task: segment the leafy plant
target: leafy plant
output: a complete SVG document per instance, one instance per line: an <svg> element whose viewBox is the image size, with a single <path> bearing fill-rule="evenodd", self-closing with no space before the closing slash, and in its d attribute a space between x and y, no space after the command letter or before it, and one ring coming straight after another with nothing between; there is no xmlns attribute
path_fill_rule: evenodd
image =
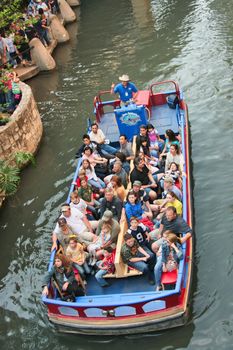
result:
<svg viewBox="0 0 233 350"><path fill-rule="evenodd" d="M35 159L32 153L28 152L24 152L20 151L15 153L13 158L16 163L18 167L19 168L20 168L25 165L29 163L31 163L34 167L35 165Z"/></svg>
<svg viewBox="0 0 233 350"><path fill-rule="evenodd" d="M19 174L19 168L8 165L5 161L1 160L0 161L0 191L2 194L7 196L12 195L17 191L17 187L20 179Z"/></svg>

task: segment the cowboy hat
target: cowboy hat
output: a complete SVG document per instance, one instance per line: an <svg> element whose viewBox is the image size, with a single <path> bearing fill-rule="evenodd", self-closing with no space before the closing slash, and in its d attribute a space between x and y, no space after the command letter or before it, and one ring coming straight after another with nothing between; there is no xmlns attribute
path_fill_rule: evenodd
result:
<svg viewBox="0 0 233 350"><path fill-rule="evenodd" d="M118 78L120 79L118 80L123 81L129 81L130 80L128 75L126 74L124 74Z"/></svg>

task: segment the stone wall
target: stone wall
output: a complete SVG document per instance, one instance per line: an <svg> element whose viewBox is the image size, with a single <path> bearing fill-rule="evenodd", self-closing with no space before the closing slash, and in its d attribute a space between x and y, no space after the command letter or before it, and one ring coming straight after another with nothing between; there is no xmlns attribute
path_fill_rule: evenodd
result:
<svg viewBox="0 0 233 350"><path fill-rule="evenodd" d="M43 128L41 118L35 101L31 89L27 84L21 83L22 94L22 98L19 105L11 116L11 121L4 126L0 126L0 158L7 160L14 152L21 151L35 153L39 145L42 135Z"/></svg>

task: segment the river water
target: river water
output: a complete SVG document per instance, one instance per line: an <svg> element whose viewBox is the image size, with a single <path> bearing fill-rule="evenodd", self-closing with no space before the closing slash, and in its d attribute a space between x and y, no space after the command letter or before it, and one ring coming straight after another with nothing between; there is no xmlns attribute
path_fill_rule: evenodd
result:
<svg viewBox="0 0 233 350"><path fill-rule="evenodd" d="M1 254L0 277L0 349L52 349L63 350L74 349L95 350L111 348L132 347L136 349L233 349L233 299L232 295L233 259L233 208L232 165L233 143L232 95L233 67L233 9L231 0L83 0L81 10L76 10L79 20L68 27L71 37L70 42L57 48L55 54L57 69L53 72L39 75L30 82L43 119L44 134L38 154L36 168L29 166L22 173L22 180L17 194L9 200L1 210L0 223L1 233L0 238ZM192 312L189 325L154 335L94 339L70 335L58 335L49 326L45 310L40 301L41 281L46 268L51 243L50 238L60 204L65 200L75 166L74 155L86 126L86 118L92 115L92 100L98 89L107 89L123 73L128 73L137 86L142 88L154 81L174 78L183 88L188 105L191 125L196 245L195 249Z"/></svg>

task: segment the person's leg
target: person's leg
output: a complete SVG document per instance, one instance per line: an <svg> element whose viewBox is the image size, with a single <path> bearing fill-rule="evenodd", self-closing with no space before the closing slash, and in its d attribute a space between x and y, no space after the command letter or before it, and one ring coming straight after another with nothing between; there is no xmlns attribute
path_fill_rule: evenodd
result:
<svg viewBox="0 0 233 350"><path fill-rule="evenodd" d="M83 265L82 266L86 274L90 274L91 272L91 270L86 261L85 261Z"/></svg>
<svg viewBox="0 0 233 350"><path fill-rule="evenodd" d="M100 285L101 287L108 286L109 284L103 277L107 274L107 270L100 270L102 269L98 270L96 274L95 273L95 277L97 281ZM97 262L97 266L99 266L101 262Z"/></svg>
<svg viewBox="0 0 233 350"><path fill-rule="evenodd" d="M75 269L78 270L79 273L82 279L84 280L86 279L85 272L83 266L80 265L76 263L74 263L72 264Z"/></svg>
<svg viewBox="0 0 233 350"><path fill-rule="evenodd" d="M107 144L102 144L101 146L101 150L106 152L110 154L115 154L117 151L117 149Z"/></svg>
<svg viewBox="0 0 233 350"><path fill-rule="evenodd" d="M162 268L162 256L158 256L160 257L157 257L157 261L155 266L154 269L154 276L155 280L156 288L159 288L161 285Z"/></svg>
<svg viewBox="0 0 233 350"><path fill-rule="evenodd" d="M90 222L90 223L92 230L96 230L96 229L98 225L98 221L97 220L93 220L91 221Z"/></svg>
<svg viewBox="0 0 233 350"><path fill-rule="evenodd" d="M101 187L100 183L99 183L96 181L92 179L90 180L88 180L88 184L90 184L90 185L99 189L101 189Z"/></svg>
<svg viewBox="0 0 233 350"><path fill-rule="evenodd" d="M148 265L147 266L146 262L142 261L137 261L139 262L129 262L128 265L143 273L144 274L148 274L149 270Z"/></svg>

